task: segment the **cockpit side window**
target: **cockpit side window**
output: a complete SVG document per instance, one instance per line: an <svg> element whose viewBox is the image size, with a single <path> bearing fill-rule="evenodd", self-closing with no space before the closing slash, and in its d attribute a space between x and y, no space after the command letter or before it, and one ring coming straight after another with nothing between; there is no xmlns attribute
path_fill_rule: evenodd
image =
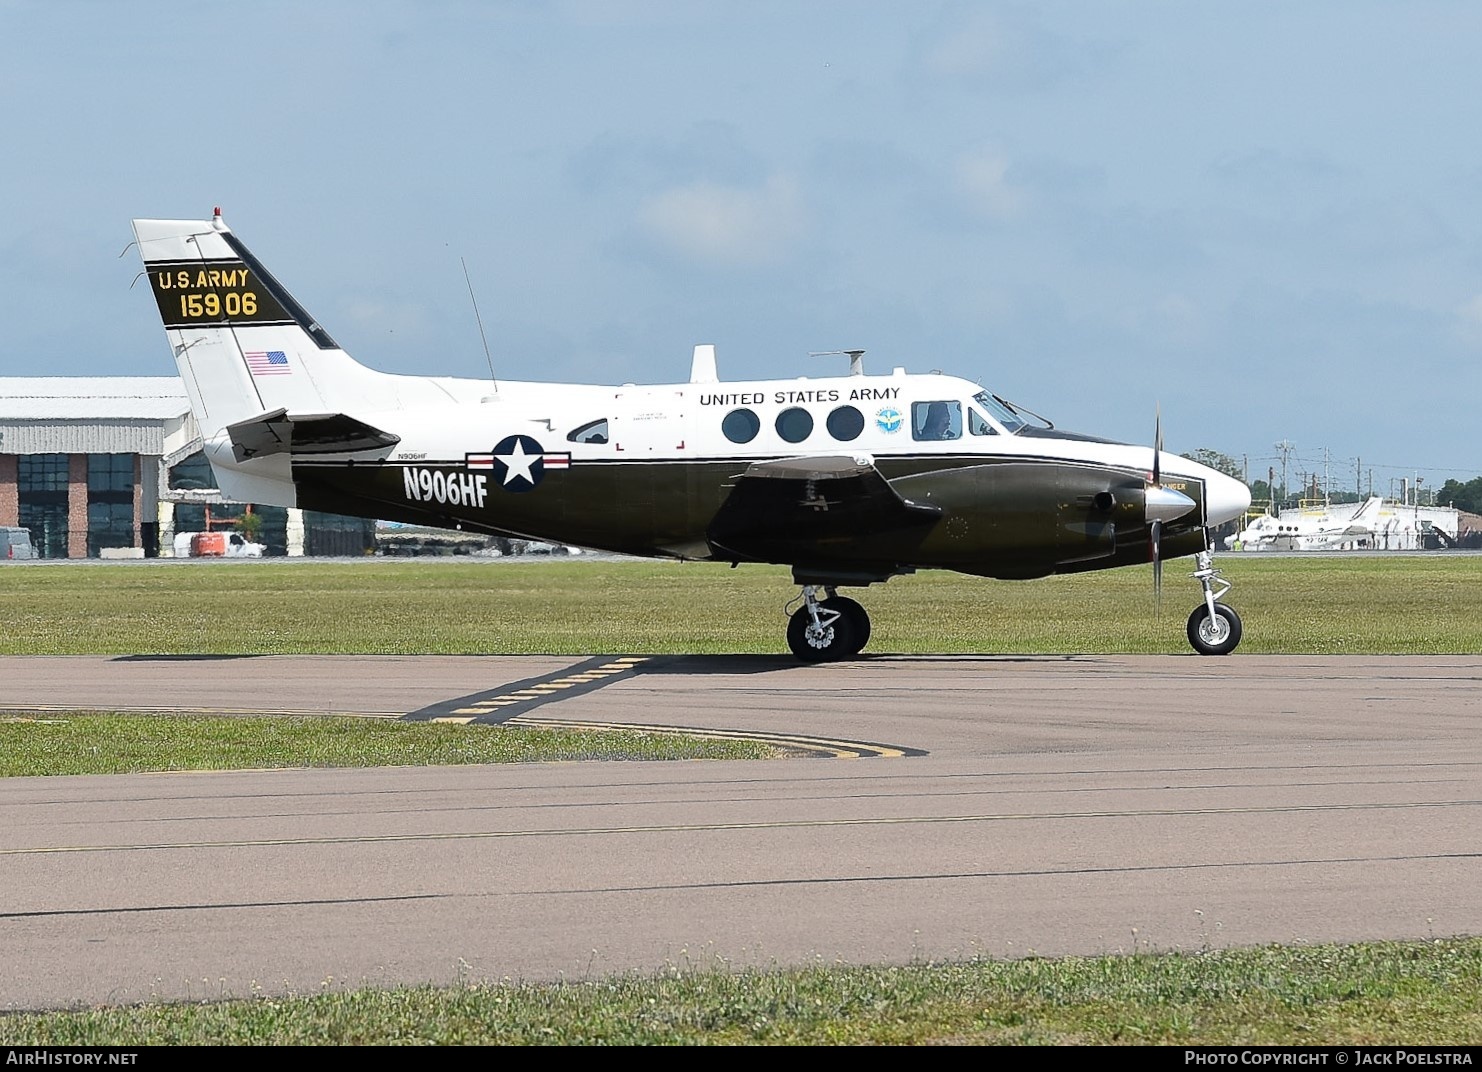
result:
<svg viewBox="0 0 1482 1072"><path fill-rule="evenodd" d="M968 426L970 434L977 436L998 434L998 430L973 407L968 407Z"/></svg>
<svg viewBox="0 0 1482 1072"><path fill-rule="evenodd" d="M985 390L973 396L972 401L1002 426L1004 430L1010 434L1016 433L1027 424L1026 420L1000 400Z"/></svg>
<svg viewBox="0 0 1482 1072"><path fill-rule="evenodd" d="M912 426L913 438L918 441L930 441L953 440L960 438L962 433L961 406L957 400L916 402L912 406Z"/></svg>
<svg viewBox="0 0 1482 1072"><path fill-rule="evenodd" d="M583 424L569 433L567 438L570 442L586 444L607 444L609 440L608 420L604 418Z"/></svg>

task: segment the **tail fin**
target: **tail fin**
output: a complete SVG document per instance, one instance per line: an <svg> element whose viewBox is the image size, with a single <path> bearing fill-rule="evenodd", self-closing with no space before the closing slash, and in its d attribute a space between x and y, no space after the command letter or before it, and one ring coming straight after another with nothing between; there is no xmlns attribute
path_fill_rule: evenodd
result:
<svg viewBox="0 0 1482 1072"><path fill-rule="evenodd" d="M1369 534L1378 528L1380 511L1383 501L1382 497L1370 496L1360 508L1356 510L1349 523L1348 530L1349 534Z"/></svg>
<svg viewBox="0 0 1482 1072"><path fill-rule="evenodd" d="M223 494L241 501L294 505L289 450L254 458L231 443L241 437L241 428L273 419L291 426L297 416L313 419L402 408L404 393L416 394L415 377L389 376L356 363L237 239L216 210L210 221L134 220L133 229L166 332Z"/></svg>
<svg viewBox="0 0 1482 1072"><path fill-rule="evenodd" d="M314 371L317 364L354 365L329 336L233 235L217 211L212 221L137 220L132 224L156 302L196 416L207 438L233 423L279 407L294 412L324 412L328 406Z"/></svg>

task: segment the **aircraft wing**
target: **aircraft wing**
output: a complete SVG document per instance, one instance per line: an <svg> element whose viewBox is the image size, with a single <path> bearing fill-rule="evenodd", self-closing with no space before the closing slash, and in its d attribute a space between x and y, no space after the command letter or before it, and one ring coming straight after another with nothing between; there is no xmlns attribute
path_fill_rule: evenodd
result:
<svg viewBox="0 0 1482 1072"><path fill-rule="evenodd" d="M904 499L880 473L868 455L782 458L754 463L736 478L730 493L712 519L706 536L719 557L766 561L829 561L838 559L884 561L894 559L903 540L911 542L940 518L941 508Z"/></svg>

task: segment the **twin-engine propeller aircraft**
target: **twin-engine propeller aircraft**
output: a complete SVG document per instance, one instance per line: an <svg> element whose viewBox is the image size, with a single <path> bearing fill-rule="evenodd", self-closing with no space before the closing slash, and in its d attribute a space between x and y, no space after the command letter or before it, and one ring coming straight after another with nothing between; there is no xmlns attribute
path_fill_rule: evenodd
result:
<svg viewBox="0 0 1482 1072"><path fill-rule="evenodd" d="M147 274L222 493L230 499L548 541L639 556L788 565L803 593L786 631L791 650L806 662L852 657L869 641L870 620L859 603L836 592L932 567L992 578L1030 578L1153 562L1156 586L1164 558L1195 555L1203 599L1188 619L1188 640L1202 654L1228 654L1241 639L1241 620L1220 599L1230 588L1213 566L1207 528L1243 515L1251 499L1245 484L1180 456L1061 431L968 380L937 374L865 375L856 350L846 376L739 382L718 381L713 346L696 346L689 383L595 386L380 374L355 362L237 239L217 211L210 221L136 220L132 224Z"/></svg>

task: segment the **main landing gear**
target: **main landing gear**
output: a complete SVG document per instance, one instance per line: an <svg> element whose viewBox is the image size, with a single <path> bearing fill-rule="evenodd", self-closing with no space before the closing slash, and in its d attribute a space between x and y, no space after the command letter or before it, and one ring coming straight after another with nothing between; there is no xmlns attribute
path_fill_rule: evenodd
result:
<svg viewBox="0 0 1482 1072"><path fill-rule="evenodd" d="M1197 567L1193 575L1203 588L1204 602L1195 608L1187 622L1187 637L1194 650L1202 655L1227 655L1237 647L1242 635L1242 624L1235 610L1217 601L1233 587L1221 577L1219 570L1213 567L1211 553L1206 550L1196 554Z"/></svg>
<svg viewBox="0 0 1482 1072"><path fill-rule="evenodd" d="M871 627L867 612L856 600L837 595L834 587L821 587L824 599L817 598L821 586L805 585L802 590L803 605L790 616L786 637L792 652L800 659L807 662L819 662L850 658L858 654L870 639Z"/></svg>

